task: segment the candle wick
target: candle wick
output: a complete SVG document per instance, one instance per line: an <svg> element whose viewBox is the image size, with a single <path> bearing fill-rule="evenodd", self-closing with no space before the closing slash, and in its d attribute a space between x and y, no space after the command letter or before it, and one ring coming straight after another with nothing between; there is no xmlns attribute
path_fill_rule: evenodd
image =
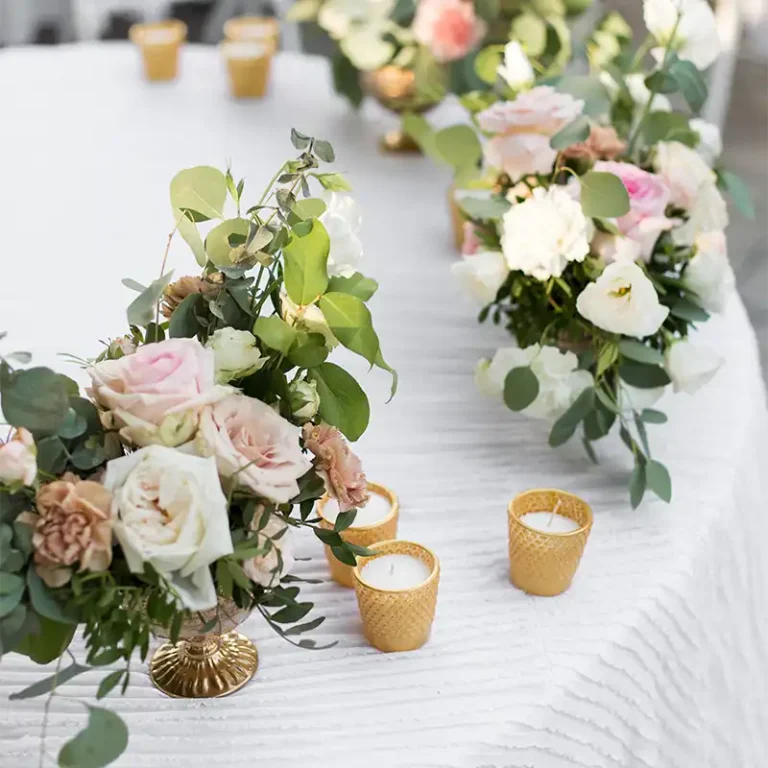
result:
<svg viewBox="0 0 768 768"><path fill-rule="evenodd" d="M554 520L554 518L558 510L561 505L561 501L559 498L554 508L551 513L549 521L547 525L547 527L551 527L552 524Z"/></svg>
<svg viewBox="0 0 768 768"><path fill-rule="evenodd" d="M390 564L389 571L390 575L394 575L394 563L391 562Z"/></svg>

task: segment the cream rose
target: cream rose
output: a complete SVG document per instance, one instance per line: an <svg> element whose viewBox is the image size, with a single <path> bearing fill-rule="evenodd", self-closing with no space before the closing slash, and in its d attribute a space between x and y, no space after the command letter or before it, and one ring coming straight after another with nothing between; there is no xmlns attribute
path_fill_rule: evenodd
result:
<svg viewBox="0 0 768 768"><path fill-rule="evenodd" d="M548 189L536 188L531 198L523 202L512 206L503 218L502 249L510 270L519 270L542 281L562 275L564 269L571 261L582 262L589 252L589 225L580 205L563 186L553 186Z"/></svg>
<svg viewBox="0 0 768 768"><path fill-rule="evenodd" d="M23 428L19 428L8 442L4 443L0 442L0 482L9 485L17 483L30 487L35 481L37 474L37 451L34 440L30 432Z"/></svg>
<svg viewBox="0 0 768 768"><path fill-rule="evenodd" d="M708 348L695 345L686 339L682 339L673 343L665 352L665 368L671 379L675 392L685 392L689 394L694 394L705 385L710 382L724 362L723 358Z"/></svg>
<svg viewBox="0 0 768 768"><path fill-rule="evenodd" d="M695 253L683 272L683 285L695 293L704 308L712 312L722 312L735 286L735 277L728 258L726 237L722 231L699 234L695 240Z"/></svg>
<svg viewBox="0 0 768 768"><path fill-rule="evenodd" d="M300 429L289 422L262 401L239 394L234 394L203 411L195 444L201 455L215 457L219 472L224 477L236 477L238 483L248 487L262 498L278 503L285 503L299 493L297 480L311 468L311 462L300 448Z"/></svg>
<svg viewBox="0 0 768 768"><path fill-rule="evenodd" d="M467 256L452 266L452 273L457 276L468 295L483 305L492 302L509 274L509 270L504 255L498 251L480 251L473 255Z"/></svg>
<svg viewBox="0 0 768 768"><path fill-rule="evenodd" d="M188 441L194 434L197 427L199 412L204 406L226 395L229 389L214 385L214 352L206 349L195 339L170 339L140 347L136 352L116 360L107 360L93 365L86 370L93 383L88 392L105 414L106 426L119 428L121 437L128 443L139 446L154 444L176 446Z"/></svg>
<svg viewBox="0 0 768 768"><path fill-rule="evenodd" d="M606 331L642 339L657 332L669 314L669 309L661 305L655 288L642 269L634 263L614 262L607 267L596 281L588 285L577 298L577 311L586 319L598 327Z"/></svg>
<svg viewBox="0 0 768 768"><path fill-rule="evenodd" d="M315 381L305 380L299 380L291 383L289 387L290 404L293 418L297 423L302 424L313 419L319 410L320 402L320 398Z"/></svg>
<svg viewBox="0 0 768 768"><path fill-rule="evenodd" d="M331 349L338 345L338 341L334 336L321 310L315 305L301 307L291 300L287 293L281 293L281 312L283 320L289 325L309 333L317 333L324 336L326 345Z"/></svg>
<svg viewBox="0 0 768 768"><path fill-rule="evenodd" d="M327 266L329 276L339 276L348 277L354 274L362 256L363 250L359 235L361 227L361 216L357 205L353 197L347 193L328 191L322 195L327 207L325 212L321 215L320 220L328 233L331 243Z"/></svg>
<svg viewBox="0 0 768 768"><path fill-rule="evenodd" d="M206 347L213 350L214 354L215 380L220 384L225 384L232 380L247 377L259 370L266 362L268 358L262 356L258 347L256 338L248 331L227 327L216 330L206 343Z"/></svg>
<svg viewBox="0 0 768 768"><path fill-rule="evenodd" d="M209 610L217 605L217 596L209 565L233 552L226 498L222 490L215 461L185 454L163 446L150 446L121 458L108 462L104 485L113 495L114 531L132 573L142 573L147 562L169 582L184 608L193 611Z"/></svg>
<svg viewBox="0 0 768 768"><path fill-rule="evenodd" d="M267 588L275 586L279 583L282 576L290 572L295 562L289 526L277 515L271 514L267 525L258 531L257 546L268 548L266 552L243 562L242 567L247 576L255 583ZM260 516L257 510L251 525L251 530L256 530L260 522Z"/></svg>

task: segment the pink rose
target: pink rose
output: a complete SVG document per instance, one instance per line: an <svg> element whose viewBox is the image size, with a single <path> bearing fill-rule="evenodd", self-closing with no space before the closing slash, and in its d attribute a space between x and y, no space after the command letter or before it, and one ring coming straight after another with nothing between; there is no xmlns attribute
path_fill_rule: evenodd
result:
<svg viewBox="0 0 768 768"><path fill-rule="evenodd" d="M465 57L483 37L487 28L485 22L476 16L473 3L469 0L421 0L413 24L413 33L418 42L428 47L437 61L447 63Z"/></svg>
<svg viewBox="0 0 768 768"><path fill-rule="evenodd" d="M640 257L647 261L650 257L661 232L671 229L678 222L668 218L665 213L671 194L669 187L661 177L643 170L630 163L610 162L596 162L594 166L595 171L611 173L619 177L627 190L630 200L630 211L614 221L621 234L638 244Z"/></svg>
<svg viewBox="0 0 768 768"><path fill-rule="evenodd" d="M558 152L550 147L550 138L581 114L584 102L564 93L560 93L550 86L539 86L529 91L519 94L513 101L499 102L479 113L477 119L480 128L487 133L494 134L485 147L485 159L488 164L505 172L514 181L528 174L551 173Z"/></svg>
<svg viewBox="0 0 768 768"><path fill-rule="evenodd" d="M136 352L116 360L105 360L86 369L92 380L92 388L87 391L105 413L103 417L108 428L118 427L122 438L133 445L144 446L157 443L174 447L191 439L197 427L199 413L203 407L225 396L231 390L214 385L214 352L205 348L195 339L171 339L140 347Z"/></svg>
<svg viewBox="0 0 768 768"><path fill-rule="evenodd" d="M367 503L369 496L366 479L360 460L350 449L348 444L338 429L324 423L319 425L306 424L304 428L304 438L306 447L317 457L315 468L324 479L329 495L337 500L341 511L345 511L363 506Z"/></svg>
<svg viewBox="0 0 768 768"><path fill-rule="evenodd" d="M300 428L290 423L262 401L239 394L234 394L202 411L196 443L201 454L215 457L220 475L227 477L236 475L238 481L265 499L284 504L299 493L297 480L312 468L311 460L302 452L300 444Z"/></svg>
<svg viewBox="0 0 768 768"><path fill-rule="evenodd" d="M26 486L31 486L37 477L37 465L36 458L37 452L33 438L30 432L23 428L19 428L7 443L0 442L0 482L10 485L16 483L21 483Z"/></svg>
<svg viewBox="0 0 768 768"><path fill-rule="evenodd" d="M466 256L476 254L480 248L481 242L477 236L474 224L466 220L463 224L462 248L461 250L462 254Z"/></svg>

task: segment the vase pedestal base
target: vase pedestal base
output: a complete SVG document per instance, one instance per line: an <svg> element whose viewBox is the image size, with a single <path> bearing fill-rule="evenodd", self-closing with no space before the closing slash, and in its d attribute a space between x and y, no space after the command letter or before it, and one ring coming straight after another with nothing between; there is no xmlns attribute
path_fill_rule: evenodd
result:
<svg viewBox="0 0 768 768"><path fill-rule="evenodd" d="M391 153L416 154L421 154L421 150L414 140L407 134L403 130L398 128L389 131L381 138L380 145L383 151Z"/></svg>
<svg viewBox="0 0 768 768"><path fill-rule="evenodd" d="M258 652L253 643L243 635L236 632L230 632L222 635L211 635L179 641L176 645L169 642L163 643L154 654L150 666L150 676L154 685L166 695L177 698L213 698L226 696L242 688L255 674L258 664Z"/></svg>

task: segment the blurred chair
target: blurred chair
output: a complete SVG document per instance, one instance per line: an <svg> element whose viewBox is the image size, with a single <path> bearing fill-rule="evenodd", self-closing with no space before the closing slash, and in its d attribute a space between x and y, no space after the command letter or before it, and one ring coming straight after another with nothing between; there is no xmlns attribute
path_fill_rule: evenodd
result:
<svg viewBox="0 0 768 768"><path fill-rule="evenodd" d="M227 20L242 13L246 15L265 15L270 8L274 9L275 14L281 20L281 49L296 51L301 50L301 41L298 24L294 22L288 22L286 19L289 8L293 5L294 0L217 0L206 23L203 35L204 42L214 44L219 42L223 36L223 26Z"/></svg>
<svg viewBox="0 0 768 768"><path fill-rule="evenodd" d="M143 21L158 21L164 18L170 8L172 0L73 0L75 8L75 27L80 40L93 40L98 39L111 14L122 12L136 12Z"/></svg>
<svg viewBox="0 0 768 768"><path fill-rule="evenodd" d="M73 0L0 0L0 44L7 45L31 44L41 26L52 25L58 30L60 41L70 42L75 39L75 26L73 22Z"/></svg>

